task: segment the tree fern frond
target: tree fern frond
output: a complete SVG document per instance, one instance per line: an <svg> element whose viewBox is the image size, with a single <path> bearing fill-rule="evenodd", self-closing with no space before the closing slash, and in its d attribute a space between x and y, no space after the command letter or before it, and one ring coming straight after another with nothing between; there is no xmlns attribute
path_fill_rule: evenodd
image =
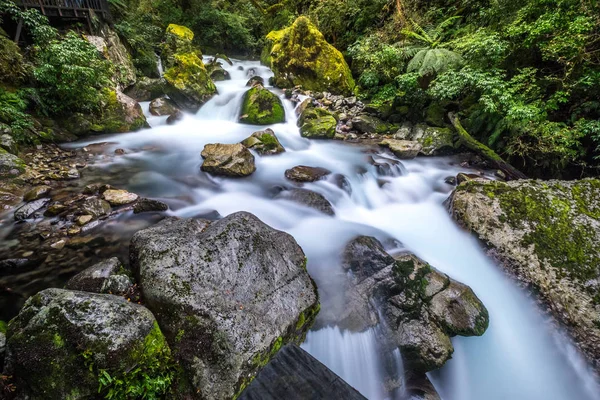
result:
<svg viewBox="0 0 600 400"><path fill-rule="evenodd" d="M418 51L408 64L407 67L407 71L410 72L414 72L419 71L423 63L423 60L427 54L430 50L431 49L421 49L423 50Z"/></svg>

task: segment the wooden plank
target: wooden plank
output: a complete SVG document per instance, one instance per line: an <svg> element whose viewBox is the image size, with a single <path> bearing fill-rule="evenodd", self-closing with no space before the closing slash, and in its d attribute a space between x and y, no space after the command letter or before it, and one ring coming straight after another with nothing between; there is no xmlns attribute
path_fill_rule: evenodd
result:
<svg viewBox="0 0 600 400"><path fill-rule="evenodd" d="M21 18L18 23L15 36L14 42L17 43L18 43L20 36L23 24L23 19Z"/></svg>

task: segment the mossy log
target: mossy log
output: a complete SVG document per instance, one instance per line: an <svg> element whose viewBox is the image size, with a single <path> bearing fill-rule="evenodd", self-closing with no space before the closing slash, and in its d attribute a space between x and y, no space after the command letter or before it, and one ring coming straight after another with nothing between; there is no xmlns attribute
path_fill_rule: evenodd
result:
<svg viewBox="0 0 600 400"><path fill-rule="evenodd" d="M453 126L455 127L460 143L470 150L480 155L484 158L492 163L495 167L504 172L509 180L523 179L527 179L526 175L505 161L495 152L491 149L475 139L465 130L457 116L453 113L449 113L448 116Z"/></svg>

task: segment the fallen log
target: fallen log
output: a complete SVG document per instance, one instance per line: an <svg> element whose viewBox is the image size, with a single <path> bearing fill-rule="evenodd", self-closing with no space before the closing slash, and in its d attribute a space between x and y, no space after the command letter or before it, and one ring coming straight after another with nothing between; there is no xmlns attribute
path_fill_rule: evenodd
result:
<svg viewBox="0 0 600 400"><path fill-rule="evenodd" d="M527 179L526 175L505 161L495 152L491 149L475 139L466 131L455 114L451 112L448 116L457 133L460 142L463 146L481 156L493 164L494 167L504 172L509 180Z"/></svg>

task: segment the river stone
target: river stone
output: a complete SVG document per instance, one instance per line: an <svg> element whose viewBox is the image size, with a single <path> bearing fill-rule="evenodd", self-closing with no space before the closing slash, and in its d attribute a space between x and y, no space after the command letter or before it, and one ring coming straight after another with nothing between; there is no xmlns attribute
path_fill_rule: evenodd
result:
<svg viewBox="0 0 600 400"><path fill-rule="evenodd" d="M158 79L153 79L145 77L142 77L132 86L130 88L126 89L125 94L129 96L139 102L150 101L163 95L164 95L166 82L162 78Z"/></svg>
<svg viewBox="0 0 600 400"><path fill-rule="evenodd" d="M411 254L402 254L394 258L387 253L379 241L371 237L358 237L347 244L342 259L342 269L350 272L344 290L344 300L339 308L323 316L326 323L335 324L354 331L363 331L376 325L383 318L382 331L387 343L400 348L406 368L418 374L422 374L440 368L452 356L453 348L450 337L457 335L468 336L482 335L488 327L489 317L486 309L470 288L452 279Z"/></svg>
<svg viewBox="0 0 600 400"><path fill-rule="evenodd" d="M212 223L204 220L187 220L168 218L153 227L138 232L132 237L130 249L131 263L138 275L145 303L155 314L199 398L208 399L235 398L277 351L283 345L289 342L301 342L312 323L319 307L316 289L305 268L307 258L291 235L271 228L250 213L239 212Z"/></svg>
<svg viewBox="0 0 600 400"><path fill-rule="evenodd" d="M100 199L96 197L92 197L85 200L82 204L79 210L83 215L92 215L95 219L106 215L110 213L111 209L110 205L107 201Z"/></svg>
<svg viewBox="0 0 600 400"><path fill-rule="evenodd" d="M217 175L221 175L235 177L244 177L250 175L256 171L254 155L243 145L239 143L235 144L217 144L207 144L202 151L201 155L204 159L201 169L206 172Z"/></svg>
<svg viewBox="0 0 600 400"><path fill-rule="evenodd" d="M104 200L108 202L112 206L119 206L129 204L135 202L139 197L137 194L131 193L125 190L110 189L103 192L102 196Z"/></svg>
<svg viewBox="0 0 600 400"><path fill-rule="evenodd" d="M430 156L445 155L455 153L459 147L454 142L454 132L449 128L430 127L424 124L419 124L413 127L408 125L404 125L394 134L394 139L401 140L418 141L423 147L420 152L421 155Z"/></svg>
<svg viewBox="0 0 600 400"><path fill-rule="evenodd" d="M243 145L254 150L261 155L273 155L285 152L285 150L279 141L273 130L269 129L265 129L267 130L255 132L249 137L242 142Z"/></svg>
<svg viewBox="0 0 600 400"><path fill-rule="evenodd" d="M160 116L171 115L177 112L178 110L175 104L169 99L164 97L160 97L151 101L149 105L149 110L152 115L156 116Z"/></svg>
<svg viewBox="0 0 600 400"><path fill-rule="evenodd" d="M395 155L400 159L414 159L419 153L422 149L422 145L416 141L411 141L391 139L387 139L381 142L380 141L380 146L386 147L390 149L394 155Z"/></svg>
<svg viewBox="0 0 600 400"><path fill-rule="evenodd" d="M3 134L1 135L0 136L0 148L4 149L5 150L9 153L15 155L19 154L18 153L19 148L17 143L14 139L10 134Z"/></svg>
<svg viewBox="0 0 600 400"><path fill-rule="evenodd" d="M180 121L184 119L184 113L178 110L177 111L170 115L168 117L166 121L167 125L173 125Z"/></svg>
<svg viewBox="0 0 600 400"><path fill-rule="evenodd" d="M9 209L21 203L24 192L24 187L10 180L6 180L0 179L0 211Z"/></svg>
<svg viewBox="0 0 600 400"><path fill-rule="evenodd" d="M0 148L0 176L17 176L22 174L25 170L26 166L25 162L16 156L8 152L2 148Z"/></svg>
<svg viewBox="0 0 600 400"><path fill-rule="evenodd" d="M577 181L547 181L521 180L506 182L475 180L464 182L456 188L448 203L453 217L464 227L478 236L487 247L489 255L501 265L507 272L524 286L535 292L553 316L565 326L579 347L595 367L600 371L600 313L598 303L600 283L600 180L584 179Z"/></svg>
<svg viewBox="0 0 600 400"><path fill-rule="evenodd" d="M260 85L256 85L247 91L243 98L239 121L246 124L261 125L268 125L285 122L285 110L282 101L277 95Z"/></svg>
<svg viewBox="0 0 600 400"><path fill-rule="evenodd" d="M318 108L313 106L309 103L302 103L299 109L302 108L297 124L299 126L301 135L303 137L314 139L331 139L335 136L337 121L333 114L324 108Z"/></svg>
<svg viewBox="0 0 600 400"><path fill-rule="evenodd" d="M14 213L14 219L17 221L22 221L32 217L34 213L42 208L51 201L49 200L51 199L43 198L28 203L18 209Z"/></svg>
<svg viewBox="0 0 600 400"><path fill-rule="evenodd" d="M385 122L376 117L369 115L365 114L363 115L359 115L352 119L352 125L354 129L361 133L366 133L385 134L395 132L399 126Z"/></svg>
<svg viewBox="0 0 600 400"><path fill-rule="evenodd" d="M301 204L319 211L325 214L333 216L335 213L331 204L324 196L316 192L304 189L298 189L294 189L286 190L280 193L276 197L276 199L282 199L289 200L293 202Z"/></svg>
<svg viewBox="0 0 600 400"><path fill-rule="evenodd" d="M157 200L145 198L140 198L133 207L134 214L142 213L147 212L160 212L168 210L168 205L165 203Z"/></svg>
<svg viewBox="0 0 600 400"><path fill-rule="evenodd" d="M291 344L283 347L257 376L239 398L241 400L277 400L284 399L288 400L325 399L366 400L360 393L304 350L297 346Z"/></svg>
<svg viewBox="0 0 600 400"><path fill-rule="evenodd" d="M249 79L246 85L248 87L254 87L255 85L259 85L264 86L264 79L260 76L256 75L258 76L254 76Z"/></svg>
<svg viewBox="0 0 600 400"><path fill-rule="evenodd" d="M66 289L98 293L102 293L101 289L106 281L110 276L118 274L122 268L122 263L115 257L108 259L100 262L88 268L74 276L66 283Z"/></svg>
<svg viewBox="0 0 600 400"><path fill-rule="evenodd" d="M24 201L28 202L40 199L40 198L45 197L50 193L51 189L49 186L41 185L43 186L37 186L27 192L24 196Z"/></svg>
<svg viewBox="0 0 600 400"><path fill-rule="evenodd" d="M107 391L98 392L100 371L105 370L111 377L123 379L132 369L139 369L140 386L149 385L152 380L173 378L169 369L170 351L152 313L144 307L116 296L58 289L46 289L30 298L17 316L9 324L6 343L7 349L4 373L13 376L17 397L35 400L52 399L83 399L106 395Z"/></svg>
<svg viewBox="0 0 600 400"><path fill-rule="evenodd" d="M289 169L285 171L285 177L291 181L300 182L314 182L322 179L332 172L324 168L317 167L301 166L296 166L295 168Z"/></svg>

